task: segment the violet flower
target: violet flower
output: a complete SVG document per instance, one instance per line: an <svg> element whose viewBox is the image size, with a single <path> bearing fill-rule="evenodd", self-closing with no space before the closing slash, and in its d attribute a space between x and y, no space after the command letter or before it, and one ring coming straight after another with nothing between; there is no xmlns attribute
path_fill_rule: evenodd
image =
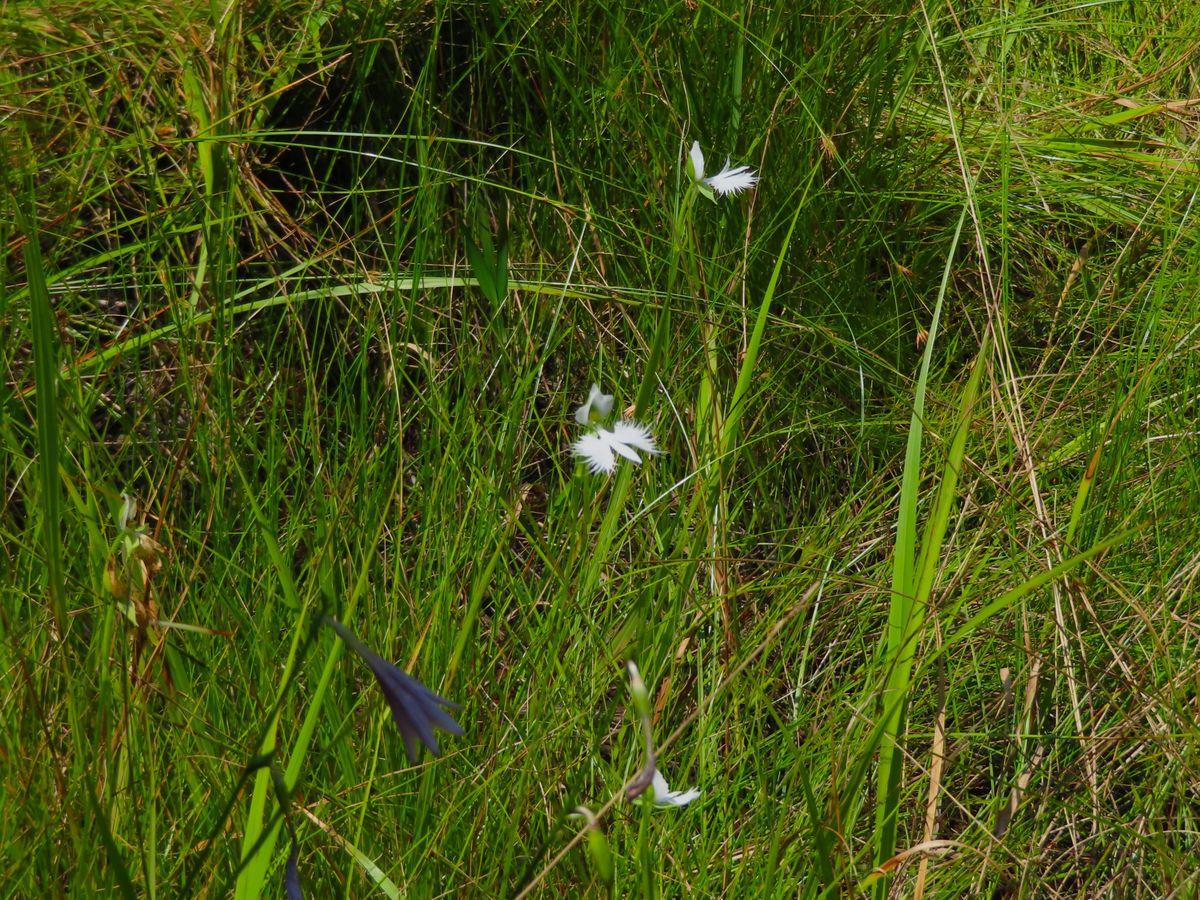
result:
<svg viewBox="0 0 1200 900"><path fill-rule="evenodd" d="M342 639L371 669L392 712L394 720L405 742L410 764L415 764L419 757L419 746L423 743L435 756L440 752L434 728L458 736L463 734L462 728L443 708L454 710L461 709L460 705L443 698L393 664L371 651L345 626L331 618L325 618L326 622Z"/></svg>

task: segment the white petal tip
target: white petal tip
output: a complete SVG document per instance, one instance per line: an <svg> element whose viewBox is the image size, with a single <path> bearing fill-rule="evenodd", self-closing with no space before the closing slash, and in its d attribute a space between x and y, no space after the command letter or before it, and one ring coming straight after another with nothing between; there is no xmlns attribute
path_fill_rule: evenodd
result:
<svg viewBox="0 0 1200 900"><path fill-rule="evenodd" d="M694 141L689 151L689 155L691 166L691 175L694 180L698 182L704 180L704 157L698 141Z"/></svg>

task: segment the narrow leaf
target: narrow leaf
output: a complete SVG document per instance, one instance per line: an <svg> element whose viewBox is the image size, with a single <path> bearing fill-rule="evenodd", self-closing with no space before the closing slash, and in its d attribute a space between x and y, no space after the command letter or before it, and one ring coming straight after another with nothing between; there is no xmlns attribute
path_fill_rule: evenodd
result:
<svg viewBox="0 0 1200 900"><path fill-rule="evenodd" d="M41 535L47 575L50 603L59 633L65 631L67 615L62 550L62 485L59 473L60 455L57 346L53 312L41 255L34 207L27 212L19 201L16 208L19 227L26 237L24 254L30 306L30 325L34 355L34 370L37 389L36 408L42 512Z"/></svg>

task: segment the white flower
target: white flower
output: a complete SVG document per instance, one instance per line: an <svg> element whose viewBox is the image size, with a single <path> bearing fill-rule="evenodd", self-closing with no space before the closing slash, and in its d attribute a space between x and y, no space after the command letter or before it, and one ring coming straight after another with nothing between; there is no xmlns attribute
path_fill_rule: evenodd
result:
<svg viewBox="0 0 1200 900"><path fill-rule="evenodd" d="M602 427L582 437L572 445L572 451L586 463L592 474L611 473L616 469L618 455L636 464L642 462L636 450L648 455L660 455L648 427L631 420L622 420L614 424L611 430Z"/></svg>
<svg viewBox="0 0 1200 900"><path fill-rule="evenodd" d="M704 177L704 156L697 141L692 144L689 154L693 180L702 186L702 191L705 186L720 195L735 194L743 190L754 187L759 179L758 175L747 166L731 167L728 157L723 170L708 178Z"/></svg>
<svg viewBox="0 0 1200 900"><path fill-rule="evenodd" d="M612 395L603 394L599 386L593 382L590 388L587 399L584 404L577 408L575 415L576 421L580 424L585 426L603 420L611 414L614 399Z"/></svg>
<svg viewBox="0 0 1200 900"><path fill-rule="evenodd" d="M652 783L654 806L662 808L683 807L699 797L702 793L700 789L692 788L681 791L671 791L663 775L655 768Z"/></svg>

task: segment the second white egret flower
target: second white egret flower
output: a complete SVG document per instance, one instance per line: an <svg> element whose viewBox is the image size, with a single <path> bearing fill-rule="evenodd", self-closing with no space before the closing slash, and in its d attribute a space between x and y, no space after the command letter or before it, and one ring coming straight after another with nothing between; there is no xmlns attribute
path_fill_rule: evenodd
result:
<svg viewBox="0 0 1200 900"><path fill-rule="evenodd" d="M619 458L624 458L636 465L642 461L642 455L651 456L660 454L648 427L630 419L622 419L610 427L599 424L607 419L613 410L614 395L604 394L599 386L593 382L590 388L587 400L575 410L575 420L582 425L597 425L595 430L582 436L572 446L572 452L583 460L592 474L609 474L615 471Z"/></svg>

